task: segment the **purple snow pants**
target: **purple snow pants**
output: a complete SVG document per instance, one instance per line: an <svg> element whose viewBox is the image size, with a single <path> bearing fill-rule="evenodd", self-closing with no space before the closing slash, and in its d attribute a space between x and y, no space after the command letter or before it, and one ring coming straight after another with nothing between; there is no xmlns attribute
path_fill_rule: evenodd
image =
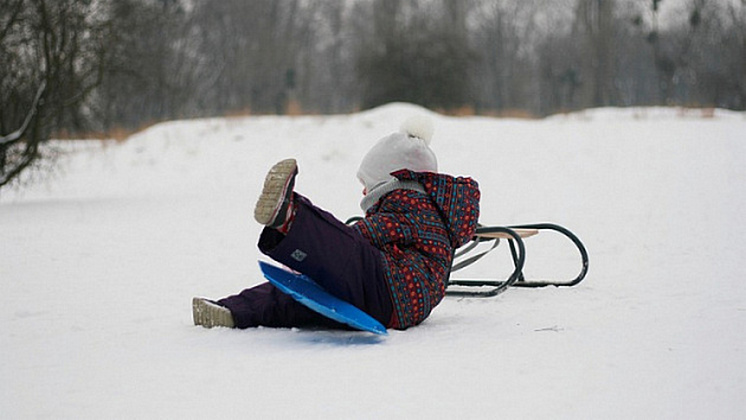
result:
<svg viewBox="0 0 746 420"><path fill-rule="evenodd" d="M381 252L355 231L327 212L315 206L303 196L294 194L297 212L291 228L286 236L273 229L265 228L260 237L258 245L261 252L275 260L310 277L333 295L350 303L363 310L386 326L390 325L393 312L393 307L382 267ZM231 311L236 327L243 328L260 326L277 327L302 327L307 326L344 327L340 324L325 317L307 308L269 283L265 283L217 301Z"/></svg>

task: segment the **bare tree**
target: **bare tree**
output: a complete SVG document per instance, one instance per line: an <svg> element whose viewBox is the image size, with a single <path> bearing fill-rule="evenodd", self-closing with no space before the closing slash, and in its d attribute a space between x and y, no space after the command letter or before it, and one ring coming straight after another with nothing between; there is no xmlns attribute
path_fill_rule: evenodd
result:
<svg viewBox="0 0 746 420"><path fill-rule="evenodd" d="M727 74L733 75L734 90L737 95L732 106L738 109L746 109L746 0L741 0L740 3L730 3L728 11L730 18L730 22L728 26L727 49L724 51L728 67Z"/></svg>
<svg viewBox="0 0 746 420"><path fill-rule="evenodd" d="M693 1L690 6L688 22L683 27L690 33L696 31L692 38L685 64L679 75L679 79L683 79L686 89L682 89L686 95L677 97L677 101L712 106L725 106L731 108L744 108L746 104L746 2L711 2Z"/></svg>
<svg viewBox="0 0 746 420"><path fill-rule="evenodd" d="M46 153L45 142L52 133L138 128L144 124L175 118L224 115L230 113L345 112L395 101L409 101L436 109L453 109L468 105L481 112L518 109L541 115L593 106L677 104L746 108L746 3L742 0L521 0L434 0L411 2L400 0L199 0L0 0L0 173L5 181ZM662 17L662 11L675 3L679 13Z"/></svg>
<svg viewBox="0 0 746 420"><path fill-rule="evenodd" d="M103 58L103 77L92 104L96 113L96 119L102 130L107 131L116 128L134 129L148 122L193 116L199 113L190 109L194 99L199 97L195 84L195 75L197 59L193 53L195 40L200 39L188 31L188 14L178 1L117 0L111 3L106 30L107 42Z"/></svg>
<svg viewBox="0 0 746 420"><path fill-rule="evenodd" d="M0 84L2 91L0 98L0 133L10 133L0 136L0 187L7 185L44 156L44 145L53 131L85 129L86 119L83 103L100 81L101 33L101 12L104 2L91 2L68 0L51 1L45 0L16 1L3 0L2 9L12 11L0 21L0 61L7 64L0 69Z"/></svg>
<svg viewBox="0 0 746 420"><path fill-rule="evenodd" d="M19 128L13 132L5 136L0 137L0 187L6 185L34 162L38 155L39 142L33 141L21 141L29 137L29 129L38 112L42 97L46 89L46 83L43 81L35 96L27 115Z"/></svg>
<svg viewBox="0 0 746 420"><path fill-rule="evenodd" d="M604 106L611 104L614 99L614 61L615 21L614 16L615 0L578 0L576 15L575 28L580 34L579 39L582 44L580 51L581 71L582 107Z"/></svg>
<svg viewBox="0 0 746 420"><path fill-rule="evenodd" d="M531 43L526 34L537 31L536 23L530 18L536 9L533 1L520 1L483 1L473 9L471 18L476 26L471 29L474 47L480 59L475 66L472 78L474 82L477 110L497 111L528 106L529 91L531 87L532 72L526 70L532 68L527 49Z"/></svg>
<svg viewBox="0 0 746 420"><path fill-rule="evenodd" d="M470 69L476 58L468 41L465 19L468 14L464 6L449 2L435 2L428 4L429 10L422 5L392 0L385 0L372 3L372 29L356 54L357 75L362 88L361 105L366 108L394 101L406 101L437 109L453 109L470 103Z"/></svg>

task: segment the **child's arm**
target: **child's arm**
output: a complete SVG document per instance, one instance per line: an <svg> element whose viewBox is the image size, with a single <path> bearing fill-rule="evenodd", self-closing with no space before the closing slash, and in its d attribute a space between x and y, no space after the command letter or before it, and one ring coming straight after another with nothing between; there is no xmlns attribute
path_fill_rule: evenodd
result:
<svg viewBox="0 0 746 420"><path fill-rule="evenodd" d="M379 213L367 217L361 220L352 227L379 249L383 249L390 244L404 245L404 246L412 244L415 240L415 236L416 229L412 229L412 224L404 214L390 213Z"/></svg>

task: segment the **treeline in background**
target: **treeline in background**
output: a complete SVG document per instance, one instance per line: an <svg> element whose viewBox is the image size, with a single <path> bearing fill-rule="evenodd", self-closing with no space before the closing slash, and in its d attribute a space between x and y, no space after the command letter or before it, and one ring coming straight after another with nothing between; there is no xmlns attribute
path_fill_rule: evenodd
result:
<svg viewBox="0 0 746 420"><path fill-rule="evenodd" d="M746 0L350 0L0 0L0 187L38 157L41 143L52 136L108 135L119 130L130 131L158 121L182 118L252 114L315 114L346 113L396 101L406 101L447 113L537 117L591 107L667 105L746 109Z"/></svg>

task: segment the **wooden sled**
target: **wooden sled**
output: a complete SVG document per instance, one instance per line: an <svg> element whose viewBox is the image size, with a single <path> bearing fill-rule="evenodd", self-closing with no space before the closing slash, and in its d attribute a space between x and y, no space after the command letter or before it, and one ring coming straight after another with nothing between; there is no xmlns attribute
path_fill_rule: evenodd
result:
<svg viewBox="0 0 746 420"><path fill-rule="evenodd" d="M548 223L510 226L482 226L478 227L473 239L455 252L446 294L453 296L482 297L496 296L511 287L520 287L573 286L579 283L585 278L588 268L588 255L584 245L577 236L567 229L559 225ZM576 247L580 255L580 270L577 276L570 280L552 280L526 279L523 270L526 259L524 240L545 231L552 231L569 239ZM511 275L506 279L459 279L452 277L454 273L476 262L498 246L502 239L508 243L514 269ZM487 250L480 251L476 248L485 243L492 244ZM474 290L463 290L472 286Z"/></svg>

